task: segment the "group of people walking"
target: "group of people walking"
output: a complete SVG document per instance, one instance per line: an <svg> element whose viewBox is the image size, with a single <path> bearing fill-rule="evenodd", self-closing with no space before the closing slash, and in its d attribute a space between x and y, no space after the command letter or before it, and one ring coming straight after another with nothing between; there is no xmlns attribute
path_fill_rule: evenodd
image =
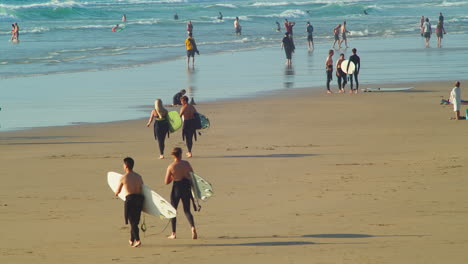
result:
<svg viewBox="0 0 468 264"><path fill-rule="evenodd" d="M166 137L169 137L170 131L170 127L168 114L168 110L164 107L161 99L155 99L154 109L151 112L146 126L150 127L154 120L153 130L155 139L158 143L160 155L159 158L164 160L165 141ZM187 96L185 96L185 90L183 90L175 96L177 96L182 93L180 100L181 107L179 115L183 119L182 138L186 143L187 149L187 157L191 159L192 155L193 139L197 140L196 128L200 128L197 125L197 120L195 116L197 112L196 108L191 104L189 104L189 100Z"/></svg>
<svg viewBox="0 0 468 264"><path fill-rule="evenodd" d="M171 204L176 210L181 199L182 201L183 209L191 228L192 234L192 239L197 239L198 235L194 223L194 218L191 212L191 202L194 199L191 192L192 184L192 177L193 169L188 161L182 160L182 149L177 147L172 150L171 155L174 160L167 168L164 183L167 184L173 183L171 194ZM130 234L129 245L133 247L140 247L141 243L138 226L140 221L141 212L143 208L144 198L142 193L143 177L133 170L135 161L129 156L123 160L123 165L125 172L115 193L117 197L123 189L126 193L125 206L125 221L131 225ZM188 103L188 98L185 94L185 90L182 90L174 96L174 105L182 105L180 111L180 115L183 120L182 136L186 143L188 149L187 156L188 158L192 157L192 152L193 138L196 137L196 124L195 113L197 112L194 106ZM156 99L154 108L151 112L149 119L146 125L148 128L154 122L153 128L154 136L159 145L160 159L164 159L165 139L170 135L170 126L168 116L169 111L165 108L161 99ZM176 239L176 217L171 218L172 234L167 238Z"/></svg>
<svg viewBox="0 0 468 264"><path fill-rule="evenodd" d="M135 162L132 157L126 157L123 161L123 166L125 173L121 179L114 196L118 196L122 191L126 194L124 208L126 224L131 223L129 245L132 247L141 247L141 242L139 232L139 224L145 198L143 194L143 180L142 176L133 170ZM183 209L191 228L192 235L192 239L198 239L197 231L195 226L193 214L191 212L191 202L194 199L191 192L193 178L192 177L193 169L191 165L188 161L182 160L182 148L175 147L171 154L174 160L167 168L164 183L167 184L173 183L171 194L171 204L176 210L181 199L182 201ZM177 220L175 216L171 221L172 233L167 237L170 239L176 239L176 226Z"/></svg>
<svg viewBox="0 0 468 264"><path fill-rule="evenodd" d="M429 43L433 30L432 31L432 26L429 20L429 18L422 16L420 20L420 30L421 36L425 38L425 44L426 48L429 48ZM443 35L447 33L444 27L444 17L441 11L439 14L438 22L435 28L435 33L437 37L437 47L440 48L441 46L441 42L443 38Z"/></svg>

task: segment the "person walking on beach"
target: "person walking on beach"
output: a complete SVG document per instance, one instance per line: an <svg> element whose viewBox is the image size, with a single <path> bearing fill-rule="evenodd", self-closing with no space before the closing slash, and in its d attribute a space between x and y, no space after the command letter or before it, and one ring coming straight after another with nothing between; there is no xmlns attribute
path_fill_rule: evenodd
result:
<svg viewBox="0 0 468 264"><path fill-rule="evenodd" d="M313 32L314 28L313 27L308 20L307 24L306 31L308 35L307 37L308 43L308 50L310 50L314 48L313 37Z"/></svg>
<svg viewBox="0 0 468 264"><path fill-rule="evenodd" d="M357 50L358 49L354 48L352 50L353 55L350 56L349 61L346 68L346 72L349 72L349 68L350 62L353 62L355 66L355 70L353 74L350 74L350 86L351 88L350 93L352 93L353 91L353 75L356 83L356 89L354 89L354 92L356 94L358 93L359 85L358 77L360 69L360 58L357 54Z"/></svg>
<svg viewBox="0 0 468 264"><path fill-rule="evenodd" d="M15 39L19 41L19 37L20 33L19 32L20 30L18 25L16 21L14 24L15 32Z"/></svg>
<svg viewBox="0 0 468 264"><path fill-rule="evenodd" d="M343 53L341 53L339 59L336 64L336 73L339 90L340 93L345 93L345 86L347 83L347 75L342 69L341 65L345 58Z"/></svg>
<svg viewBox="0 0 468 264"><path fill-rule="evenodd" d="M154 136L156 141L158 142L160 153L159 159L164 159L165 140L166 136L169 136L169 128L168 111L164 107L161 99L156 99L155 104L154 103L155 108L151 112L150 117L148 121L146 126L149 127L154 119L155 120L154 125Z"/></svg>
<svg viewBox="0 0 468 264"><path fill-rule="evenodd" d="M192 33L193 31L193 25L191 21L188 21L187 26L187 31L188 33Z"/></svg>
<svg viewBox="0 0 468 264"><path fill-rule="evenodd" d="M345 34L349 33L349 32L346 27L346 21L344 21L341 27L341 33L342 37L340 42L339 43L339 48L341 48L341 44L343 43L344 40L346 48L348 48L347 41L347 35Z"/></svg>
<svg viewBox="0 0 468 264"><path fill-rule="evenodd" d="M194 68L195 54L196 52L199 56L199 51L198 51L195 40L192 36L192 33L190 33L189 32L188 37L185 42L187 54L187 66L189 69L190 63L190 57L192 57L192 68Z"/></svg>
<svg viewBox="0 0 468 264"><path fill-rule="evenodd" d="M195 227L194 220L193 216L190 209L190 202L194 199L191 192L192 180L191 173L193 173L193 170L189 162L182 160L182 149L177 147L173 149L171 155L173 156L174 160L167 168L166 174L164 182L166 185L172 183L173 181L173 185L171 193L171 203L173 207L177 210L178 205L180 200L182 200L183 209L186 216L191 227L192 235L192 239L197 239L198 235ZM167 238L172 239L176 239L176 225L177 221L175 217L171 219L172 229L172 234Z"/></svg>
<svg viewBox="0 0 468 264"><path fill-rule="evenodd" d="M115 193L115 196L118 196L123 189L127 195L125 201L125 221L127 225L129 221L131 226L130 233L130 238L129 242L130 246L135 247L141 246L141 241L139 235L139 230L138 225L140 220L141 212L143 207L144 197L142 194L142 189L143 181L141 176L137 173L133 171L134 163L134 159L128 157L123 160L123 165L125 172Z"/></svg>
<svg viewBox="0 0 468 264"><path fill-rule="evenodd" d="M334 38L334 42L332 48L334 49L337 42L338 42L339 46L340 45L339 32L340 32L341 24L338 24L333 30Z"/></svg>
<svg viewBox="0 0 468 264"><path fill-rule="evenodd" d="M188 159L192 157L193 138L195 138L195 142L197 139L196 131L197 125L197 120L195 119L195 115L197 111L193 105L189 104L189 100L187 96L184 96L181 98L182 106L180 110L180 115L183 120L182 138L186 141L186 145L188 150L187 155Z"/></svg>
<svg viewBox="0 0 468 264"><path fill-rule="evenodd" d="M237 16L236 19L234 21L234 27L236 35L241 35L241 32L242 28L240 24L239 19Z"/></svg>
<svg viewBox="0 0 468 264"><path fill-rule="evenodd" d="M282 44L281 45L282 49L284 49L286 56L286 64L287 66L291 66L292 64L292 53L294 53L295 47L293 42L291 38L290 37L288 32L286 32L282 40Z"/></svg>
<svg viewBox="0 0 468 264"><path fill-rule="evenodd" d="M441 48L441 42L444 34L447 34L443 25L443 22L441 22L440 19L435 29L435 31L437 38L437 47L440 48Z"/></svg>
<svg viewBox="0 0 468 264"><path fill-rule="evenodd" d="M330 89L330 83L332 79L333 69L333 60L332 58L334 54L334 52L331 48L329 51L329 55L327 57L325 65L326 66L327 84L326 82L327 89L327 93L330 94L332 93Z"/></svg>
<svg viewBox="0 0 468 264"><path fill-rule="evenodd" d="M455 113L455 118L451 118L455 120L459 120L461 119L460 114L461 101L461 97L460 82L458 81L456 81L454 85L455 86L452 90L450 94L450 98L449 100L452 105L453 105L453 109Z"/></svg>
<svg viewBox="0 0 468 264"><path fill-rule="evenodd" d="M429 41L431 37L432 32L432 28L430 22L429 23L429 18L426 18L424 24L423 22L422 31L423 35L425 39L426 44L426 48L429 48Z"/></svg>
<svg viewBox="0 0 468 264"><path fill-rule="evenodd" d="M17 36L15 24L12 24L11 37L10 41L13 42L11 41L17 40Z"/></svg>
<svg viewBox="0 0 468 264"><path fill-rule="evenodd" d="M186 94L186 90L184 89L183 88L180 92L176 93L173 97L173 106L180 105L182 105L181 100L182 97Z"/></svg>

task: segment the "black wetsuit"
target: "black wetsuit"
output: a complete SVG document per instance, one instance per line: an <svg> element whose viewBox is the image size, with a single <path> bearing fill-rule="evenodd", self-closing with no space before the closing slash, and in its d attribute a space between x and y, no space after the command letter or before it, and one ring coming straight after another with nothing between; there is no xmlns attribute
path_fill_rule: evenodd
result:
<svg viewBox="0 0 468 264"><path fill-rule="evenodd" d="M130 222L131 228L130 232L131 236L130 239L132 242L141 240L140 239L139 234L139 230L138 226L140 219L141 213L143 206L144 196L140 194L131 194L126 196L125 205L124 203L125 213L125 222L127 225L129 221Z"/></svg>
<svg viewBox="0 0 468 264"><path fill-rule="evenodd" d="M353 62L355 65L355 70L353 74L350 74L350 86L352 91L353 89L353 75L356 82L356 89L354 90L358 90L359 88L359 83L358 78L360 67L360 59L358 55L354 54L350 56L349 61ZM349 64L348 63L347 70L348 71Z"/></svg>
<svg viewBox="0 0 468 264"><path fill-rule="evenodd" d="M174 208L177 209L180 200L182 199L183 209L191 227L194 227L194 219L190 209L191 205L190 204L191 200L193 199L191 191L191 182L186 178L180 181L174 181L172 190L171 195L171 203ZM173 232L176 232L176 223L177 221L175 217L171 219L172 229Z"/></svg>
<svg viewBox="0 0 468 264"><path fill-rule="evenodd" d="M173 98L173 105L181 105L181 98L184 94L180 92L176 94L175 94Z"/></svg>
<svg viewBox="0 0 468 264"><path fill-rule="evenodd" d="M292 53L294 52L295 48L294 44L291 38L286 36L282 39L282 41L284 50L285 50L286 57L289 61L292 57Z"/></svg>
<svg viewBox="0 0 468 264"><path fill-rule="evenodd" d="M336 72L338 85L339 89L343 89L344 91L345 86L347 83L347 74L342 71L341 67L337 67ZM336 65L341 65L341 62L343 61L338 61L340 62Z"/></svg>
<svg viewBox="0 0 468 264"><path fill-rule="evenodd" d="M183 126L182 137L186 142L186 147L187 145L188 152L191 152L193 144L193 139L194 137L196 142L197 138L196 132L197 124L197 120L195 119L192 119L188 120L184 120Z"/></svg>
<svg viewBox="0 0 468 264"><path fill-rule="evenodd" d="M156 119L156 120L154 124L154 134L155 140L159 141L158 142L160 153L162 155L164 154L165 144L165 140L166 136L169 137L169 122L166 117L159 120Z"/></svg>
<svg viewBox="0 0 468 264"><path fill-rule="evenodd" d="M330 91L330 83L332 79L333 70L333 66L332 65L328 65L326 71L327 76L327 80L326 87L327 85L327 90Z"/></svg>

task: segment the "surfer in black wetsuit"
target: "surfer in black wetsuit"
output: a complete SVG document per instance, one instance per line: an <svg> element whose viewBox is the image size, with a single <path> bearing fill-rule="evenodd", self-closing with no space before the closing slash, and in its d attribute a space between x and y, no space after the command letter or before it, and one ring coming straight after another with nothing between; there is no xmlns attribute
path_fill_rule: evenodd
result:
<svg viewBox="0 0 468 264"><path fill-rule="evenodd" d="M355 66L355 70L353 74L350 74L350 89L351 87L350 93L352 93L353 91L353 75L356 82L356 89L354 89L354 92L356 94L358 93L359 85L358 77L360 69L360 57L355 53L357 52L356 48L353 48L352 51L353 55L350 56L346 72L348 72L350 62L353 62Z"/></svg>
<svg viewBox="0 0 468 264"><path fill-rule="evenodd" d="M197 112L194 106L188 103L189 101L187 96L183 96L181 99L182 106L180 112L180 116L184 119L183 124L182 139L186 141L186 145L188 150L187 155L188 159L192 157L193 138L195 138L195 142L197 139L196 131L197 127L197 120L195 119L195 115Z"/></svg>
<svg viewBox="0 0 468 264"><path fill-rule="evenodd" d="M155 108L151 112L150 117L147 123L147 127L149 127L154 119L155 120L154 125L154 137L158 142L160 153L159 159L164 159L165 140L166 136L169 137L169 128L168 111L164 107L161 99L157 99L155 102Z"/></svg>
<svg viewBox="0 0 468 264"><path fill-rule="evenodd" d="M144 197L142 194L142 189L143 181L141 176L133 171L134 163L134 159L128 157L123 160L124 163L125 175L121 178L119 186L115 193L117 197L123 188L127 194L125 201L125 221L127 225L129 221L131 226L130 233L131 234L129 242L130 246L135 247L141 246L141 241L140 241L138 224L139 224L141 213L143 207Z"/></svg>
<svg viewBox="0 0 468 264"><path fill-rule="evenodd" d="M191 227L192 235L192 239L197 239L197 233L194 222L194 219L190 209L190 203L193 199L191 191L192 178L191 173L193 173L193 170L189 162L185 161L181 159L182 153L181 148L176 147L178 148L174 148L171 154L175 161L168 166L165 178L165 184L169 184L173 181L173 185L171 195L171 203L175 209L177 209L179 201L182 200L183 208L186 216ZM172 239L176 239L176 218L171 218L172 228L172 234L167 238Z"/></svg>
<svg viewBox="0 0 468 264"><path fill-rule="evenodd" d="M184 90L183 88L182 90L173 96L173 103L174 107L176 105L180 105L182 104L181 101L182 96L184 96L186 92L185 88Z"/></svg>

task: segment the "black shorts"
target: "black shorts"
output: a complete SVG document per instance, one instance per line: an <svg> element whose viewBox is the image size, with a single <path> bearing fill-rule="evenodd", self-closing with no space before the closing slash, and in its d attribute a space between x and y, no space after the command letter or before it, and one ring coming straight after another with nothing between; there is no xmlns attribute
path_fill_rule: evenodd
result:
<svg viewBox="0 0 468 264"><path fill-rule="evenodd" d="M312 34L309 34L307 38L309 42L310 41L313 41L313 37Z"/></svg>
<svg viewBox="0 0 468 264"><path fill-rule="evenodd" d="M425 32L424 35L425 38L430 38L431 37L431 33L429 32Z"/></svg>
<svg viewBox="0 0 468 264"><path fill-rule="evenodd" d="M194 57L195 55L195 50L187 50L187 57Z"/></svg>
<svg viewBox="0 0 468 264"><path fill-rule="evenodd" d="M334 37L335 40L339 40L339 35L337 34L335 34Z"/></svg>

